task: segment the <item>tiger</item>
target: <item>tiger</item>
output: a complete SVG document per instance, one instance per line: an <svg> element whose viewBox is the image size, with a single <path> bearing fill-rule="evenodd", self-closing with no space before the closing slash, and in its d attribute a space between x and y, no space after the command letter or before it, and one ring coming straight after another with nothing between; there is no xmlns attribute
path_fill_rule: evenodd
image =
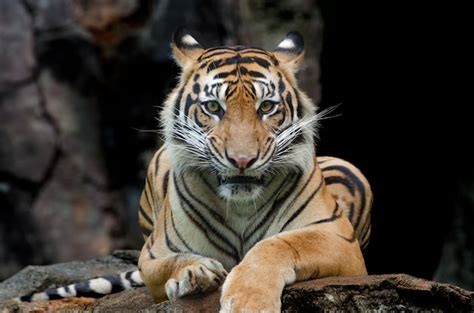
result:
<svg viewBox="0 0 474 313"><path fill-rule="evenodd" d="M145 285L156 302L211 292L220 288L220 312L277 312L281 310L281 295L285 286L300 281L330 276L367 275L362 249L367 246L371 233L370 212L373 196L368 181L354 165L339 158L316 156L317 129L324 111L317 113L317 107L297 85L296 75L304 57L304 40L300 33L290 31L273 51L244 46L226 46L204 49L184 27L174 33L171 46L174 59L181 69L178 83L165 100L161 114L164 144L154 155L149 163L139 208L139 223L145 242L140 253L137 270L115 276L97 278L79 286L75 284L24 297L23 300L60 298L66 296L78 296L86 292L88 296L101 296L112 291Z"/></svg>

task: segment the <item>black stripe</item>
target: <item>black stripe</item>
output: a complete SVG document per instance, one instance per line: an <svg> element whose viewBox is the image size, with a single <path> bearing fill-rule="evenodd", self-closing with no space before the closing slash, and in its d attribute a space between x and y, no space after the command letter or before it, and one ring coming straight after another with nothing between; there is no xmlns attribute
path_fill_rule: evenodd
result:
<svg viewBox="0 0 474 313"><path fill-rule="evenodd" d="M234 86L229 86L226 90L226 96L225 94L226 99L227 99L231 98L233 94L237 91L237 88Z"/></svg>
<svg viewBox="0 0 474 313"><path fill-rule="evenodd" d="M167 223L167 215L168 205L165 204L164 209L164 225L165 241L168 248L173 252L178 253L182 251L173 243L169 237ZM170 209L170 218L171 218L174 230L176 231L176 229L174 227L174 223L172 215L172 211ZM175 232L179 235L177 236L180 237L179 233ZM186 246L186 244L183 239L183 244L184 242Z"/></svg>
<svg viewBox="0 0 474 313"><path fill-rule="evenodd" d="M297 102L296 106L297 112L297 116L298 118L302 117L302 109L303 107L301 102L300 97L298 90L295 89L296 98Z"/></svg>
<svg viewBox="0 0 474 313"><path fill-rule="evenodd" d="M320 158L317 158L318 165L319 164L324 164L326 162L331 161L328 159L320 160Z"/></svg>
<svg viewBox="0 0 474 313"><path fill-rule="evenodd" d="M270 162L271 160L272 162L272 157L267 158L263 163L262 163L258 166L253 169L256 170L260 169ZM276 149L276 145L274 145L272 150L272 154Z"/></svg>
<svg viewBox="0 0 474 313"><path fill-rule="evenodd" d="M352 196L356 195L355 194L354 186L351 181L343 177L339 176L327 176L329 177L324 177L324 178L326 185L339 184L343 185L344 186L348 189Z"/></svg>
<svg viewBox="0 0 474 313"><path fill-rule="evenodd" d="M205 53L198 58L198 62L201 61L206 60L215 56L216 56L228 53L234 53L235 51L235 50L228 48L220 47L217 47L213 48L207 49ZM208 53L213 52L215 52L213 51L218 51L214 53L210 54ZM219 51L216 50L221 50Z"/></svg>
<svg viewBox="0 0 474 313"><path fill-rule="evenodd" d="M184 115L187 116L188 116L189 112L191 106L197 103L197 97L196 100L192 98L190 94L188 94L186 98L184 111Z"/></svg>
<svg viewBox="0 0 474 313"><path fill-rule="evenodd" d="M208 67L207 71L208 73L213 70L217 69L224 66L235 64L257 64L262 67L266 69L268 69L271 64L271 63L266 60L259 57L243 57L239 55L237 55L232 57L212 62ZM215 65L213 66L211 68L211 65Z"/></svg>
<svg viewBox="0 0 474 313"><path fill-rule="evenodd" d="M199 95L201 88L200 84L196 83L194 83L192 88L194 93L197 95Z"/></svg>
<svg viewBox="0 0 474 313"><path fill-rule="evenodd" d="M292 96L290 92L288 92L286 98L286 102L289 107L290 115L290 120L293 120L294 116L294 108L292 98Z"/></svg>
<svg viewBox="0 0 474 313"><path fill-rule="evenodd" d="M164 175L163 177L162 186L162 190L163 198L165 198L166 197L168 188L169 174L169 172L171 171L167 170Z"/></svg>
<svg viewBox="0 0 474 313"><path fill-rule="evenodd" d="M153 221L144 210L140 204L139 206L139 212L146 221L152 226L154 225Z"/></svg>
<svg viewBox="0 0 474 313"><path fill-rule="evenodd" d="M250 218L249 220L257 221L257 217L262 217L258 223L256 224L252 224L255 225L251 228L250 229L250 224L247 229L244 233L245 234L244 241L246 241L250 238L266 219L274 207L275 206L270 207L265 216L263 216L261 211L263 210L265 206L273 201L273 205L276 202L272 200L278 197L281 190L284 186L285 185L285 181L283 180L276 190L277 191L273 192L271 197L262 204Z"/></svg>
<svg viewBox="0 0 474 313"><path fill-rule="evenodd" d="M297 209L285 223L281 229L280 232L284 231L284 230L293 220L297 218L306 207L309 203L319 191L321 187L323 184L323 179L321 176L320 183L317 188L313 191L306 201Z"/></svg>
<svg viewBox="0 0 474 313"><path fill-rule="evenodd" d="M179 232L176 226L173 215L173 211L170 207L170 217L172 225L173 230L176 234L180 240L184 245L187 250L193 253L196 253L190 246L187 242L182 236ZM166 217L166 214L165 215Z"/></svg>
<svg viewBox="0 0 474 313"><path fill-rule="evenodd" d="M220 224L226 229L232 233L237 237L240 237L238 233L233 229L229 226L225 224L225 219L219 214L213 210L202 201L196 197L194 195L189 189L185 181L185 179L182 180L182 181L184 188L186 192L191 198L192 199L207 210L213 217L217 219Z"/></svg>
<svg viewBox="0 0 474 313"><path fill-rule="evenodd" d="M253 86L252 82L246 81L244 81L244 90L246 90L248 95L249 96L253 98L256 97L256 91L254 85Z"/></svg>
<svg viewBox="0 0 474 313"><path fill-rule="evenodd" d="M145 195L145 198L150 208L154 208L153 207L154 202L152 201L150 201L149 194L147 190L147 189L146 187L143 191Z"/></svg>
<svg viewBox="0 0 474 313"><path fill-rule="evenodd" d="M19 300L23 302L31 302L31 300L33 296L33 294L29 295L24 295L19 297Z"/></svg>
<svg viewBox="0 0 474 313"><path fill-rule="evenodd" d="M201 123L198 117L198 113L197 115L198 110L196 108L194 111L194 121L199 127L203 128L204 125ZM202 113L208 116L209 116L206 112L202 111Z"/></svg>
<svg viewBox="0 0 474 313"><path fill-rule="evenodd" d="M152 230L151 228L151 230L141 225L139 225L140 227L140 229L142 233L145 237L147 237L151 234Z"/></svg>
<svg viewBox="0 0 474 313"><path fill-rule="evenodd" d="M309 177L305 182L304 184L297 194L290 203L285 210L281 215L278 221L280 222L282 219L291 208L293 205L299 198L302 193L306 188L309 183L312 179L316 171L316 166L314 166L312 172Z"/></svg>
<svg viewBox="0 0 474 313"><path fill-rule="evenodd" d="M268 145L268 147L265 151L262 156L262 159L265 159L268 153L270 152L271 148L274 148L275 146L276 145L272 145L272 142L274 141L270 142Z"/></svg>
<svg viewBox="0 0 474 313"><path fill-rule="evenodd" d="M178 196L187 206L182 206L183 210L188 217L194 225L200 229L205 233L207 238L212 245L220 251L225 254L232 258L238 263L238 254L236 248L224 237L218 232L216 228L209 223L196 208L195 209L186 197L185 197L183 193L179 188L177 180L176 175L173 175L175 186ZM214 235L222 241L222 242L227 244L232 251L230 251L221 245L213 239L212 235ZM199 221L193 216L195 216L201 221ZM185 208L188 207L188 209Z"/></svg>
<svg viewBox="0 0 474 313"><path fill-rule="evenodd" d="M217 219L220 224L226 229L232 233L239 238L239 234L229 226L225 224L225 219L218 213L213 210L207 205L202 201L194 196L194 194L189 190L188 185L187 185L185 180L184 179L182 180L184 189L189 196L201 206L205 208L213 217ZM233 247L231 242L229 240L228 244Z"/></svg>
<svg viewBox="0 0 474 313"><path fill-rule="evenodd" d="M82 282L75 284L76 293L76 297L82 297L99 298L104 296L106 294L98 293L91 288L90 287L89 281L85 282Z"/></svg>
<svg viewBox="0 0 474 313"><path fill-rule="evenodd" d="M273 204L272 208L264 219L262 219L255 231L261 227L260 235L258 236L256 242L260 241L263 237L274 220L276 216L276 214L284 203L294 191L294 189L298 183L302 175L302 171L295 175L297 176L293 175L289 180L284 180L284 184L287 184L293 178L294 180L292 185L287 188L285 194L277 199ZM263 222L268 222L265 228L262 227ZM279 196L281 189L275 193ZM269 214L272 213L271 219Z"/></svg>
<svg viewBox="0 0 474 313"><path fill-rule="evenodd" d="M323 172L327 171L336 170L341 172L348 178L353 181L358 190L360 194L361 202L360 206L361 210L358 217L356 221L353 225L355 230L356 229L357 229L363 214L362 210L364 210L366 205L366 200L365 198L366 196L364 184L362 182L355 174L346 167L339 165L333 165L322 169Z"/></svg>
<svg viewBox="0 0 474 313"><path fill-rule="evenodd" d="M209 140L210 144L215 151L215 153L217 153L219 157L223 159L224 157L215 145L214 142L217 140L213 137L209 137L211 138Z"/></svg>
<svg viewBox="0 0 474 313"><path fill-rule="evenodd" d="M304 226L306 227L312 225L318 224L331 222L341 217L343 214L342 212L336 213L339 211L339 207L337 202L333 211L332 216L312 222Z"/></svg>
<svg viewBox="0 0 474 313"><path fill-rule="evenodd" d="M284 84L282 76L279 72L278 74L279 79L278 84L278 91L281 96L282 96L283 93L286 89L285 82Z"/></svg>
<svg viewBox="0 0 474 313"><path fill-rule="evenodd" d="M151 199L153 204L155 203L155 199L153 191L151 186L150 179L147 177L145 184L146 185L145 188L144 192L146 193L147 201L148 202L149 202L148 197L147 187L151 194ZM151 204L150 207L153 207Z"/></svg>
<svg viewBox="0 0 474 313"><path fill-rule="evenodd" d="M259 72L255 71L248 71L248 75L253 77L256 78L265 78L267 77L263 74Z"/></svg>
<svg viewBox="0 0 474 313"><path fill-rule="evenodd" d="M351 243L355 242L356 238L355 232L353 232L351 237L349 238L347 238L341 235L337 234L339 237L350 243Z"/></svg>
<svg viewBox="0 0 474 313"><path fill-rule="evenodd" d="M180 110L180 105L183 93L184 93L184 89L186 88L182 87L179 91L178 94L175 104L175 112L173 113L178 114L179 114Z"/></svg>
<svg viewBox="0 0 474 313"><path fill-rule="evenodd" d="M252 53L264 55L266 57L271 57L266 51L258 48L248 47L244 47L246 48L242 49L238 47L235 48L231 47L217 47L213 48L207 49L205 53L199 57L198 61L199 61L211 58L215 56L221 55L227 53L233 53L237 51L241 54ZM272 58L273 63L278 62L276 59L273 61L274 58ZM211 54L208 54L215 51L219 51Z"/></svg>
<svg viewBox="0 0 474 313"><path fill-rule="evenodd" d="M50 289L46 291L45 292L50 300L52 300L63 299L64 297L59 294L57 289Z"/></svg>
<svg viewBox="0 0 474 313"><path fill-rule="evenodd" d="M158 174L158 172L160 160L161 155L165 149L164 148L163 146L158 153L157 157L156 155L155 164L155 172L154 170L155 178Z"/></svg>
<svg viewBox="0 0 474 313"><path fill-rule="evenodd" d="M212 78L215 79L224 79L228 77L229 76L235 76L237 72L235 69L234 70L227 72L222 72L217 74Z"/></svg>
<svg viewBox="0 0 474 313"><path fill-rule="evenodd" d="M211 192L212 193L216 193L216 190L207 179L207 177L203 176L202 173L199 173L199 176L200 178Z"/></svg>
<svg viewBox="0 0 474 313"><path fill-rule="evenodd" d="M366 222L363 227L362 230L359 235L359 238L361 241L361 245L366 243L364 242L366 241L368 240L365 238L368 234L371 228L371 224L370 219L367 219ZM364 241L363 243L362 240Z"/></svg>
<svg viewBox="0 0 474 313"><path fill-rule="evenodd" d="M111 292L109 293L116 293L125 290L125 286L123 285L119 275L107 275L102 277L110 282L112 286Z"/></svg>

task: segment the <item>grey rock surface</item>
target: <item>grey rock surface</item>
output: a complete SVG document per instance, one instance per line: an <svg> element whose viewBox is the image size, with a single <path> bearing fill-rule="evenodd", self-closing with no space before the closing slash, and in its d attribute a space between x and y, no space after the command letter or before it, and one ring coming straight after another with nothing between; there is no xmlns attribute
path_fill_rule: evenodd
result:
<svg viewBox="0 0 474 313"><path fill-rule="evenodd" d="M355 311L379 310L384 311L470 311L474 309L473 297L474 293L454 286L425 280L402 274L352 277L331 277L296 283L285 288L282 297L282 312ZM9 299L22 294L71 283L108 273L116 273L134 269L138 256L138 251L117 251L111 256L89 261L67 263L41 267L29 266L11 278L0 284L0 310L9 311L29 311L42 312L53 311L57 312L80 311L120 312L144 310L148 312L219 312L219 290L210 294L187 297L173 302L166 301L159 304L155 303L145 287L130 290L106 296L100 299L76 298L28 303L17 303Z"/></svg>
<svg viewBox="0 0 474 313"><path fill-rule="evenodd" d="M102 275L122 272L136 269L136 264L138 260L139 252L132 250L118 250L111 255L96 259L84 261L76 261L45 266L28 266L13 276L0 283L0 301L7 300L22 295L40 291L49 288L58 287L73 283L82 281Z"/></svg>
<svg viewBox="0 0 474 313"><path fill-rule="evenodd" d="M3 92L32 78L34 69L37 63L34 53L34 41L33 34L32 19L25 8L20 1L0 0L0 92Z"/></svg>

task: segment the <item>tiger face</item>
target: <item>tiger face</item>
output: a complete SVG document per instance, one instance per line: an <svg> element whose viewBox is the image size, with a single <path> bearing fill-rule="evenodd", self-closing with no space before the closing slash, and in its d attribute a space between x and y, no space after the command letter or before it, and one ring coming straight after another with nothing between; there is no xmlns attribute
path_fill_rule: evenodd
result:
<svg viewBox="0 0 474 313"><path fill-rule="evenodd" d="M258 48L237 46L233 47L217 47L204 50L190 34L182 29L174 34L172 46L175 59L182 69L180 82L166 102L162 118L165 127L165 139L175 170L183 172L190 169L203 171L216 180L219 195L224 199L238 201L252 201L260 196L274 175L303 170L310 164L314 155L314 146L313 139L315 116L315 106L304 93L298 90L294 76L304 54L304 44L301 35L295 32L290 32L274 51L266 51Z"/></svg>

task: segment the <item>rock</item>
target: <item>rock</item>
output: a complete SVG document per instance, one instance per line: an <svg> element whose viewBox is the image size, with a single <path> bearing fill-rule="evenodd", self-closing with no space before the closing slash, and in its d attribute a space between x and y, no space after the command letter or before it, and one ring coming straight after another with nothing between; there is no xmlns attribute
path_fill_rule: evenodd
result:
<svg viewBox="0 0 474 313"><path fill-rule="evenodd" d="M39 90L36 84L29 84L8 93L0 98L0 147L0 171L6 172L15 177L37 183L43 179L51 164L55 153L56 139L53 126L49 122L43 109L40 102Z"/></svg>
<svg viewBox="0 0 474 313"><path fill-rule="evenodd" d="M289 312L350 311L387 310L426 311L470 311L474 310L473 293L454 286L425 280L402 274L352 277L331 277L302 282L288 286L284 291L282 297L282 311ZM107 273L114 273L134 269L138 256L138 251L118 251L111 256L84 262L74 262L41 267L28 267L0 285L0 309L9 311L13 310L43 312L52 310L61 312L72 311L93 311L108 312L145 310L149 312L218 312L220 291L209 294L187 297L174 302L155 303L145 287L130 290L106 296L96 300L85 298L55 300L46 302L20 303L14 302L8 299L32 291L39 291L49 287L64 285Z"/></svg>
<svg viewBox="0 0 474 313"><path fill-rule="evenodd" d="M65 0L44 0L40 1L34 0L25 0L29 8L33 14L33 24L35 31L41 33L41 32L63 30L69 30L74 23L73 16L73 1Z"/></svg>
<svg viewBox="0 0 474 313"><path fill-rule="evenodd" d="M43 290L49 288L63 286L74 282L78 282L102 275L122 272L136 269L136 265L138 258L138 251L120 251L120 250L109 256L86 261L76 261L45 266L28 266L10 278L0 283L0 301L7 300L22 295Z"/></svg>
<svg viewBox="0 0 474 313"><path fill-rule="evenodd" d="M33 77L33 71L36 65L36 61L34 55L33 31L31 18L21 1L0 0L0 92L5 91Z"/></svg>

